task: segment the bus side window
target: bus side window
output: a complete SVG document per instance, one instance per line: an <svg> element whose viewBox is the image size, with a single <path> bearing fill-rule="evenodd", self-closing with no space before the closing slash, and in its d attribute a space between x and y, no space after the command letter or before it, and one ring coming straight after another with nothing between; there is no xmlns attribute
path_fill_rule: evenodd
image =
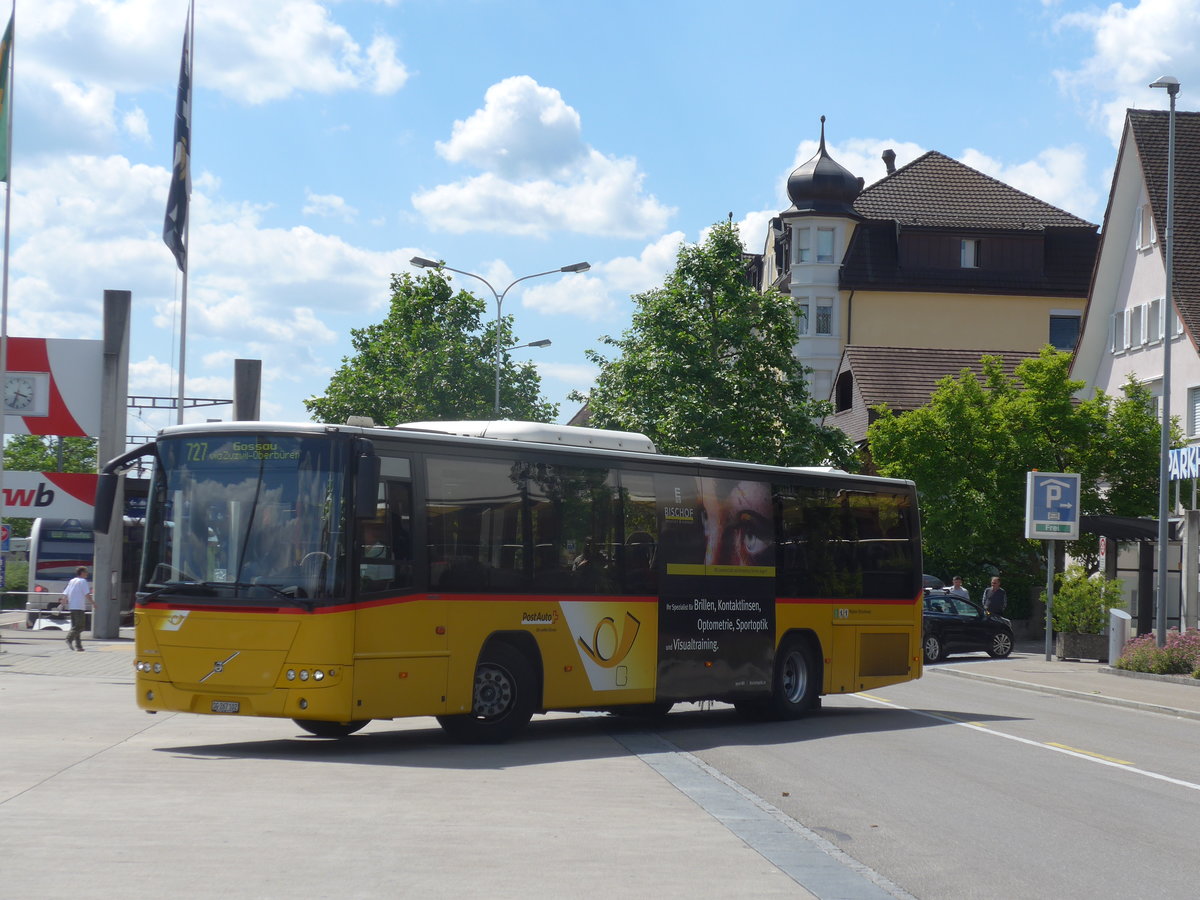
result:
<svg viewBox="0 0 1200 900"><path fill-rule="evenodd" d="M359 544L359 581L361 589L368 592L400 589L412 586L412 579L411 482L384 480L379 485L376 515L360 523Z"/></svg>

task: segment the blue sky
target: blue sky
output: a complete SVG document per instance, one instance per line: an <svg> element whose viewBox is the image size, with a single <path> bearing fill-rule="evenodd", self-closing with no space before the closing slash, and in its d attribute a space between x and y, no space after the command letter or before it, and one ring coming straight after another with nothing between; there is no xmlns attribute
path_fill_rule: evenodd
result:
<svg viewBox="0 0 1200 900"><path fill-rule="evenodd" d="M899 166L935 149L1093 222L1101 223L1125 107L1166 108L1167 97L1146 85L1164 73L1180 78L1179 109L1200 109L1200 0L1099 4L1063 0L842 2L619 0L198 0L196 14L192 213L186 374L189 397L231 397L234 358L263 359L263 419L305 420L303 398L321 393L349 348L349 330L378 322L385 314L390 277L418 254L482 275L500 289L517 277L587 260L589 273L535 279L515 287L504 302L520 340L552 339L552 347L527 350L564 422L576 409L565 397L595 376L583 353L628 327L632 294L660 285L680 246L732 212L749 250L761 252L767 219L785 207L787 173L814 154L823 114L830 154L869 183L885 174L879 153L894 147ZM103 290L130 289L134 304L130 392L169 397L177 391L179 278L161 232L170 173L173 115L187 0L17 0L9 334L21 336L100 338ZM147 432L174 420L168 413L144 413L131 419L130 432ZM227 407L195 410L188 421L230 413ZM458 277L457 283L489 298L482 284Z"/></svg>

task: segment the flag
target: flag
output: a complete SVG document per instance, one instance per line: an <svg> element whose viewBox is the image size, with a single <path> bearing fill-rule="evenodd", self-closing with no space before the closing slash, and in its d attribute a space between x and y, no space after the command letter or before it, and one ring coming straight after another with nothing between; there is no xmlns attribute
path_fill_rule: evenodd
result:
<svg viewBox="0 0 1200 900"><path fill-rule="evenodd" d="M13 39L13 19L11 16L0 45L0 181L8 183L9 179L9 148L10 62Z"/></svg>
<svg viewBox="0 0 1200 900"><path fill-rule="evenodd" d="M188 211L190 196L190 142L192 90L191 37L193 18L193 5L189 2L189 13L183 41L174 128L174 151L171 183L168 198L163 233L164 241L175 257L180 271L187 271L187 249L186 244Z"/></svg>

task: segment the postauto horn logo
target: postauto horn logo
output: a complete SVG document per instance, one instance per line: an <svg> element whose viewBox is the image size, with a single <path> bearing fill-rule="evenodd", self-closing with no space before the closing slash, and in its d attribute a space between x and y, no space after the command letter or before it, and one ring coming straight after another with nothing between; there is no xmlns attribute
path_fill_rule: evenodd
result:
<svg viewBox="0 0 1200 900"><path fill-rule="evenodd" d="M618 630L614 618L606 615L596 623L590 643L581 636L576 637L582 650L592 662L603 668L613 668L625 660L633 646L640 628L640 621L626 610L624 617L623 629Z"/></svg>

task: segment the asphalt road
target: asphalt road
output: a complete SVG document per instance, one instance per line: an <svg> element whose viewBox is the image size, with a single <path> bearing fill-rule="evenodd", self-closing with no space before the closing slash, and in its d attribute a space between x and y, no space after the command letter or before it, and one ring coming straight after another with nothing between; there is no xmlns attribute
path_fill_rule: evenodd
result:
<svg viewBox="0 0 1200 900"><path fill-rule="evenodd" d="M822 715L807 722L742 730L696 719L686 728L681 720L666 736L921 900L1032 897L1078 898L1195 896L1195 832L1200 813L1200 774L1194 757L1200 722L961 679L927 676L919 681L863 695L826 698Z"/></svg>

